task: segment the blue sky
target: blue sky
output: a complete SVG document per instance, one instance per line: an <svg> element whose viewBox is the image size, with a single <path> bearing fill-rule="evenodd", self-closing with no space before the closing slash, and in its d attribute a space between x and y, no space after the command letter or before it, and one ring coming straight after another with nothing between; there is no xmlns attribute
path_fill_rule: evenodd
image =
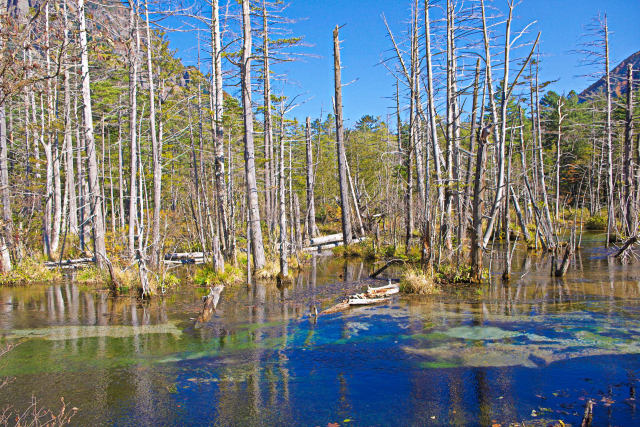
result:
<svg viewBox="0 0 640 427"><path fill-rule="evenodd" d="M299 118L306 116L316 117L331 110L333 91L332 29L336 24L345 26L341 29L343 74L343 83L352 82L343 89L344 114L347 124L352 124L364 114L384 117L393 112L395 80L384 66L379 65L380 61L393 55L381 15L384 13L397 38L403 38L410 18L411 0L291 0L286 16L298 20L291 28L292 34L304 36L307 46L299 51L309 55L295 62L277 65L274 71L288 76L286 82L274 82L274 90L284 90L288 96L298 95L305 102L293 111L292 115ZM580 57L570 51L577 48L585 26L598 14L607 13L610 31L611 67L640 49L640 0L523 0L515 10L514 30L520 29L533 20L532 33L541 32L541 80L559 80L549 88L561 93L574 89L580 91L593 82L594 78L580 76L592 71L580 66ZM195 52L189 46L188 35L172 35L172 46L178 49L186 64L193 64ZM506 10L506 0L487 1L499 10ZM237 89L229 88L231 94ZM518 54L525 55L524 49ZM434 10L434 18L439 14Z"/></svg>

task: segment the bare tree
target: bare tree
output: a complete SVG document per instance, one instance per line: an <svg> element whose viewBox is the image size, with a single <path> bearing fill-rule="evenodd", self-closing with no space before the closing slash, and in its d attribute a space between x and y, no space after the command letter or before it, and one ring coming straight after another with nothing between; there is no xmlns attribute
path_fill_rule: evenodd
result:
<svg viewBox="0 0 640 427"><path fill-rule="evenodd" d="M251 53L252 47L250 13L250 0L242 0L243 44L242 52L241 75L243 115L244 120L245 164L246 181L248 200L249 217L254 263L256 270L264 267L266 261L265 257L259 211L255 164L255 156L253 126L253 114L251 96Z"/></svg>
<svg viewBox="0 0 640 427"><path fill-rule="evenodd" d="M94 136L90 86L90 80L87 37L87 31L85 15L85 5L84 0L78 0L78 12L80 20L79 37L80 37L81 57L82 97L83 102L84 130L88 163L88 169L89 199L91 210L93 217L93 234L95 250L96 262L99 268L103 268L108 261L106 253L104 219L100 197L96 148Z"/></svg>
<svg viewBox="0 0 640 427"><path fill-rule="evenodd" d="M349 198L349 191L347 181L347 172L342 111L342 94L341 71L340 52L339 29L337 24L333 31L334 62L335 106L336 134L339 182L342 225L344 244L348 245L352 243L352 231Z"/></svg>

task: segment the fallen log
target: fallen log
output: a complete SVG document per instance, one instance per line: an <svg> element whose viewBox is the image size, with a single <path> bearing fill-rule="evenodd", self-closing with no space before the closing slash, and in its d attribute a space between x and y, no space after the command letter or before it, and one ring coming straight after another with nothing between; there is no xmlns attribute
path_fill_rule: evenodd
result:
<svg viewBox="0 0 640 427"><path fill-rule="evenodd" d="M199 257L197 258L186 258L175 260L165 260L164 263L167 264L176 264L180 265L189 264L201 264L205 263L205 258L203 257Z"/></svg>
<svg viewBox="0 0 640 427"><path fill-rule="evenodd" d="M350 306L348 301L344 301L342 302L337 304L319 313L319 315L331 314L334 313L342 311L347 310Z"/></svg>
<svg viewBox="0 0 640 427"><path fill-rule="evenodd" d="M344 245L344 241L341 240L339 241L327 243L317 244L316 245L312 244L309 246L300 249L304 252L316 252L324 250L331 249L335 247ZM352 243L358 243L362 241L366 240L366 237L359 238L352 239Z"/></svg>
<svg viewBox="0 0 640 427"><path fill-rule="evenodd" d="M50 261L44 263L45 267L50 268L74 268L81 265L86 264L95 263L96 261L94 257L87 257L85 258L71 259L59 261Z"/></svg>
<svg viewBox="0 0 640 427"><path fill-rule="evenodd" d="M343 241L343 237L342 233L338 233L338 234L314 237L315 238L310 239L310 246L317 246L328 243L333 243L341 241Z"/></svg>
<svg viewBox="0 0 640 427"><path fill-rule="evenodd" d="M627 240L619 250L612 255L614 257L619 257L624 254L627 249L632 245L638 241L638 236L633 236Z"/></svg>
<svg viewBox="0 0 640 427"><path fill-rule="evenodd" d="M384 266L375 271L371 274L368 276L371 278L375 278L389 267L394 264L406 263L403 259L392 259L387 262Z"/></svg>
<svg viewBox="0 0 640 427"><path fill-rule="evenodd" d="M171 261L175 261L185 259L190 259L203 258L210 253L200 252L183 252L181 253L168 253L164 255L164 260Z"/></svg>

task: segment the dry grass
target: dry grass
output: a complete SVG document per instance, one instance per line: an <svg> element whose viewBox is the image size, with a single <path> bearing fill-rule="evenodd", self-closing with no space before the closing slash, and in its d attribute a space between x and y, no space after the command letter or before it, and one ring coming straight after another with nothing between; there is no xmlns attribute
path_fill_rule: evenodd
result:
<svg viewBox="0 0 640 427"><path fill-rule="evenodd" d="M425 271L413 269L412 268L405 271L402 275L400 283L400 290L405 293L423 295L431 295L439 292L433 272L431 270Z"/></svg>
<svg viewBox="0 0 640 427"><path fill-rule="evenodd" d="M267 280L276 278L280 272L279 263L271 260L266 262L264 268L260 269L255 272L255 277L260 280Z"/></svg>

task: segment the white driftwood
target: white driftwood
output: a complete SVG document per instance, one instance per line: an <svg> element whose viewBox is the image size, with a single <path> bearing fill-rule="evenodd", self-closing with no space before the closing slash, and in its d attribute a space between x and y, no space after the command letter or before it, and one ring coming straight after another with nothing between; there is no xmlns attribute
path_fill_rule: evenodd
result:
<svg viewBox="0 0 640 427"><path fill-rule="evenodd" d="M86 257L86 258L71 259L59 261L44 262L45 267L50 268L74 268L84 264L95 263L95 258Z"/></svg>

